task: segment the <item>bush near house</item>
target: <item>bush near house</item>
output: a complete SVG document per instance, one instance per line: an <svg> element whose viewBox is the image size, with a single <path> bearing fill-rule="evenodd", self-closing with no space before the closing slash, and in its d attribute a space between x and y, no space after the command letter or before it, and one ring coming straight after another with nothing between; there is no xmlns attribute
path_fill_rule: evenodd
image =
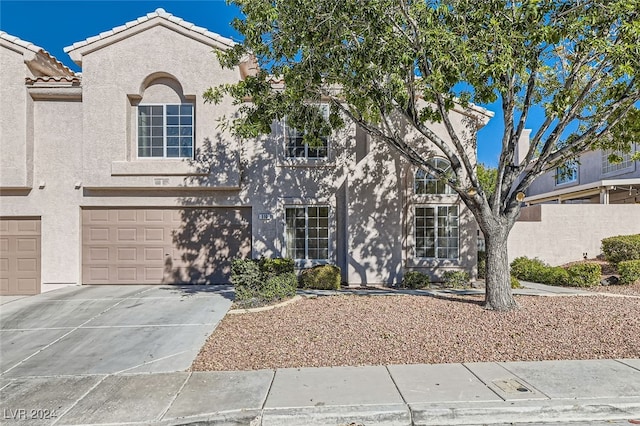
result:
<svg viewBox="0 0 640 426"><path fill-rule="evenodd" d="M602 240L602 250L607 261L616 264L623 261L636 260L640 260L640 234L636 234L634 235L618 236L606 238Z"/></svg>
<svg viewBox="0 0 640 426"><path fill-rule="evenodd" d="M532 259L525 257L519 257L514 259L510 265L511 267L511 274L518 279L526 281L539 282L542 278L547 267L545 263L536 258Z"/></svg>
<svg viewBox="0 0 640 426"><path fill-rule="evenodd" d="M235 302L242 307L251 307L260 306L295 295L297 284L297 278L293 268L293 259L271 259L263 258L259 260L245 259L236 259L232 262L231 273L231 281L235 288Z"/></svg>
<svg viewBox="0 0 640 426"><path fill-rule="evenodd" d="M602 273L602 269L600 265L595 263L577 263L566 268L568 275L568 281L566 285L578 287L590 287L599 285Z"/></svg>
<svg viewBox="0 0 640 426"><path fill-rule="evenodd" d="M521 285L518 279L511 275L510 277L511 287L512 289L516 289L521 288Z"/></svg>
<svg viewBox="0 0 640 426"><path fill-rule="evenodd" d="M580 263L571 265L565 268L560 266L552 267L537 259L532 259L525 257L518 257L511 262L511 274L517 279L551 285L586 287L595 286L599 284L601 276L601 269L600 265L592 263Z"/></svg>
<svg viewBox="0 0 640 426"><path fill-rule="evenodd" d="M334 265L320 265L312 268L303 270L301 274L301 286L306 289L336 290L340 289L341 277L341 269Z"/></svg>
<svg viewBox="0 0 640 426"><path fill-rule="evenodd" d="M639 280L640 280L640 260L629 260L619 262L617 266L620 277L620 284L632 284Z"/></svg>
<svg viewBox="0 0 640 426"><path fill-rule="evenodd" d="M466 288L470 286L470 275L465 271L445 271L443 274L444 283L446 287L461 288Z"/></svg>
<svg viewBox="0 0 640 426"><path fill-rule="evenodd" d="M399 288L420 289L425 288L430 286L430 279L428 275L418 271L410 271L405 273L402 281Z"/></svg>
<svg viewBox="0 0 640 426"><path fill-rule="evenodd" d="M486 252L482 250L478 250L477 253L477 275L479 279L485 279L486 277Z"/></svg>

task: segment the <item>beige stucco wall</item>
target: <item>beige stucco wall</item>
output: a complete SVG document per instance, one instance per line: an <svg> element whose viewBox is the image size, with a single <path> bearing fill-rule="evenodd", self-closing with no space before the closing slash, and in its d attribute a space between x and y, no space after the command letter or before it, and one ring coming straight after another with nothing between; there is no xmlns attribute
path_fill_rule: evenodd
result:
<svg viewBox="0 0 640 426"><path fill-rule="evenodd" d="M640 205L598 205L544 204L538 206L534 206L524 209L540 209L540 221L517 221L510 234L508 242L508 251L510 261L519 256L536 257L551 265L559 265L574 261L582 260L584 252L591 259L601 254L601 239L612 236L635 234L640 233Z"/></svg>
<svg viewBox="0 0 640 426"><path fill-rule="evenodd" d="M31 103L27 96L24 84L25 77L32 76L24 61L24 50L13 46L1 39L0 44L0 161L0 188L21 188L30 187L32 183L33 157L33 143L28 126L27 118L30 114Z"/></svg>
<svg viewBox="0 0 640 426"><path fill-rule="evenodd" d="M82 159L81 153L82 135L82 102L52 101L36 101L34 105L33 117L35 150L34 157L34 188L27 194L3 195L0 201L0 216L32 216L41 217L41 265L42 291L48 291L59 286L79 283L80 262L80 220L79 216L82 191L75 188L77 182L81 181Z"/></svg>

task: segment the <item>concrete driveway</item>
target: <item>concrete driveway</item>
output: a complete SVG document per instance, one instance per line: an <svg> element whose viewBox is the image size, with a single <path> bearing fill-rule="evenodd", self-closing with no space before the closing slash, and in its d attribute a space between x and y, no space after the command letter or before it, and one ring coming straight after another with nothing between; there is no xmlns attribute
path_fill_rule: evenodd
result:
<svg viewBox="0 0 640 426"><path fill-rule="evenodd" d="M147 373L183 371L188 368L206 339L227 312L233 298L232 286L75 286L24 298L0 298L0 375L5 379L21 377L134 373Z"/></svg>

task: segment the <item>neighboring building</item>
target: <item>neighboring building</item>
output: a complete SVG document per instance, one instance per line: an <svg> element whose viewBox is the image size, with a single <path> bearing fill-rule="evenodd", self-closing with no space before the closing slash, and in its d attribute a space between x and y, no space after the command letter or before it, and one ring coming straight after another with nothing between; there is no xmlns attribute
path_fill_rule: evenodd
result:
<svg viewBox="0 0 640 426"><path fill-rule="evenodd" d="M636 143L629 153L615 153L624 160L618 163L609 161L612 150L594 150L581 154L577 160L568 162L563 166L547 173L536 179L527 191L527 196L524 201L528 205L548 203L633 204L640 203L640 162L631 160L638 147Z"/></svg>
<svg viewBox="0 0 640 426"><path fill-rule="evenodd" d="M0 223L1 243L0 294L33 294L67 285L96 284L227 283L232 257L293 257L299 269L328 262L340 266L346 283L396 285L408 269L427 271L435 280L448 268L476 272L476 226L471 213L448 188L411 165L352 125L326 139L325 147L311 148L303 144L300 134L280 123L274 123L272 134L255 140L238 140L219 128L219 119L232 116L235 108L229 99L218 105L204 103L202 95L209 86L236 82L245 76L246 68L222 69L212 51L228 49L234 42L160 10L64 49L83 70L77 75L42 49L0 31L0 152ZM451 112L453 122L474 132L493 115L479 108ZM443 125L434 123L433 130L447 138ZM447 167L446 161L437 158L440 167Z"/></svg>
<svg viewBox="0 0 640 426"><path fill-rule="evenodd" d="M620 235L640 234L640 162L630 160L638 148L636 143L628 154L616 153L624 160L618 164L608 161L611 151L595 150L581 154L576 161L570 161L562 167L544 174L534 181L527 192L521 213L509 236L508 249L510 261L519 256L536 257L552 265L559 265L601 255L601 242L603 238ZM528 135L519 143L520 153L528 150Z"/></svg>

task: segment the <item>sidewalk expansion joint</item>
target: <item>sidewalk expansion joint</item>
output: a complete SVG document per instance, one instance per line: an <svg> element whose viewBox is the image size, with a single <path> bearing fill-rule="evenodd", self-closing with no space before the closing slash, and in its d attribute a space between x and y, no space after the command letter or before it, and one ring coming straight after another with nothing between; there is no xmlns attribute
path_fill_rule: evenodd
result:
<svg viewBox="0 0 640 426"><path fill-rule="evenodd" d="M398 385L395 380L389 369L389 365L384 365L385 368L390 378L402 400L403 404L406 406L409 413L409 417L410 423L412 426L414 424L413 415L413 411L411 407L407 402L404 396L400 390Z"/></svg>

